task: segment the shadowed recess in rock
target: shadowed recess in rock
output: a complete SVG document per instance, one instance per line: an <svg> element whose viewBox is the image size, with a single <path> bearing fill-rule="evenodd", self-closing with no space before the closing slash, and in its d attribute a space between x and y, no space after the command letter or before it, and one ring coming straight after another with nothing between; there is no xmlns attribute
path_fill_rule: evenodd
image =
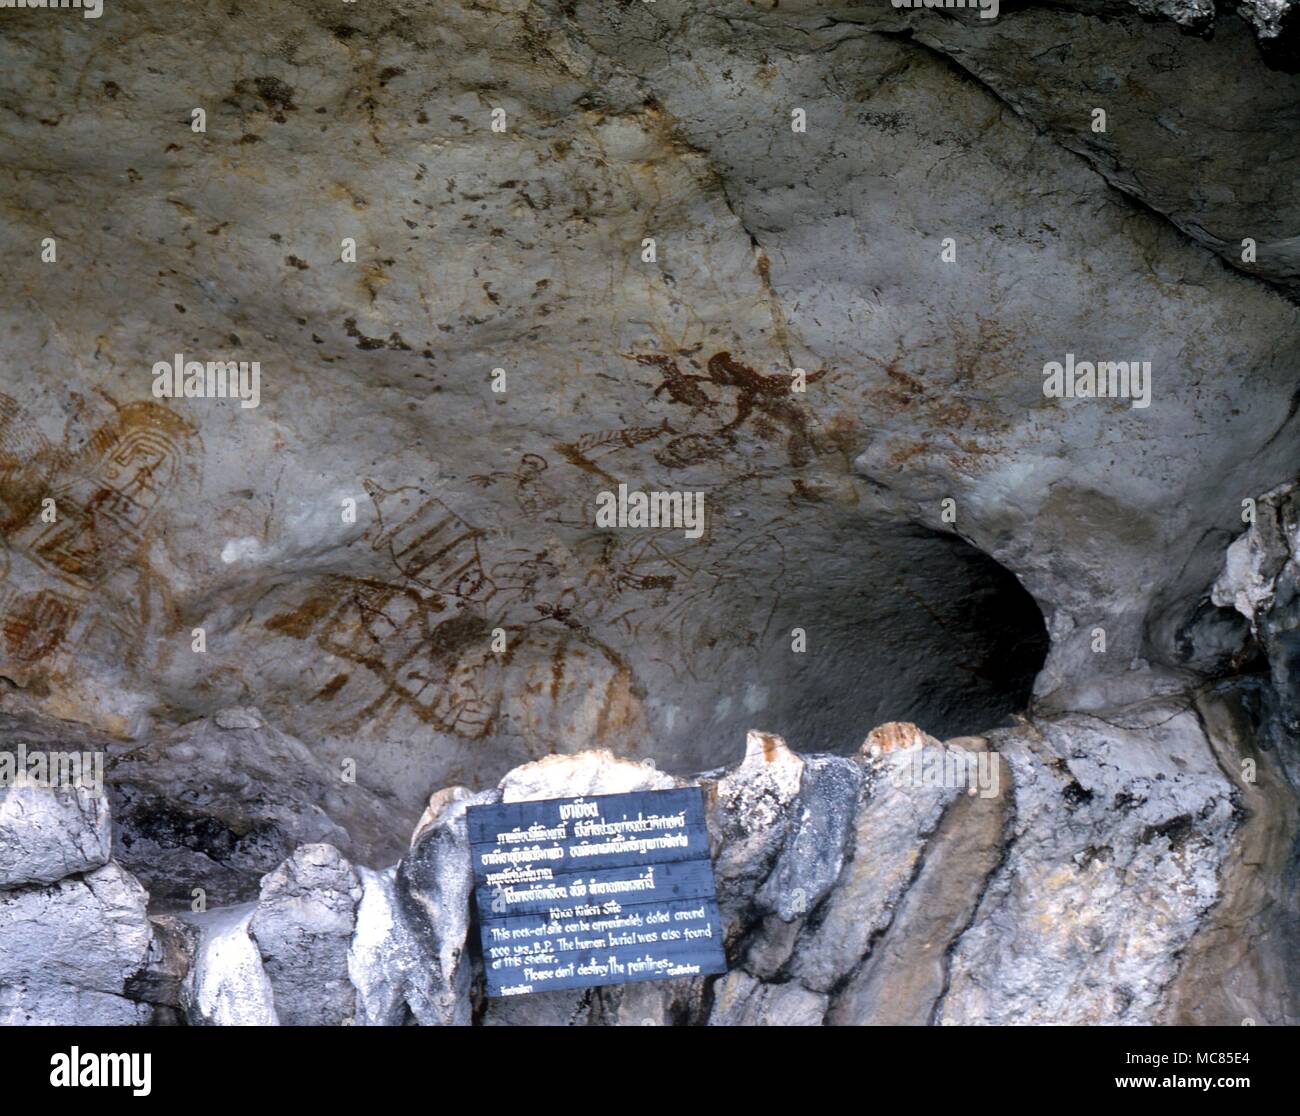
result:
<svg viewBox="0 0 1300 1116"><path fill-rule="evenodd" d="M768 655L754 685L738 692L767 698L760 714L737 708L736 724L757 717L774 732L802 732L820 750L847 752L861 745L861 725L906 719L929 726L939 736L979 732L1025 709L1050 643L1038 605L1010 571L959 537L921 528L857 528L873 538L872 576L865 579L852 563L821 561L817 578L787 591L777 615L806 619L809 652ZM893 574L881 577L880 559L888 557Z"/></svg>

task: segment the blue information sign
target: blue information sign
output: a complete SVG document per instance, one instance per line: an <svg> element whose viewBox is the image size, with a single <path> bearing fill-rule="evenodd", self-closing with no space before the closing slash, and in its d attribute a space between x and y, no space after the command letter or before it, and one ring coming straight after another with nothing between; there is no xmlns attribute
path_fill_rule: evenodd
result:
<svg viewBox="0 0 1300 1116"><path fill-rule="evenodd" d="M694 788L509 803L470 808L467 814L477 907L490 997L726 972L726 967L701 790Z"/></svg>

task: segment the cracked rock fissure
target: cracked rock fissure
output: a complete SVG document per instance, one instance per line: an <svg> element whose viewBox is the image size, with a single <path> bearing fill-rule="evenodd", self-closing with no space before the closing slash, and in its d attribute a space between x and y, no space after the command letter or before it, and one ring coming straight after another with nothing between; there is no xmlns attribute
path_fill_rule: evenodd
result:
<svg viewBox="0 0 1300 1116"><path fill-rule="evenodd" d="M6 265L0 381L0 777L28 757L75 752L103 782L49 787L0 778L0 1023L259 1025L1293 1024L1300 1020L1300 749L1300 201L1299 22L1289 1L1093 0L950 10L786 0L780 5L489 0L400 10L271 0L253 10L106 0L99 19L62 9L0 9L0 253ZM494 802L699 785L703 790L729 970L723 975L488 1000L472 903L466 809ZM1049 367L1113 361L1150 368L1146 395L1061 397L1044 389ZM601 516L636 493L668 494L703 517L654 527ZM185 392L188 361L222 362L231 392ZM978 786L918 772L983 772Z"/></svg>

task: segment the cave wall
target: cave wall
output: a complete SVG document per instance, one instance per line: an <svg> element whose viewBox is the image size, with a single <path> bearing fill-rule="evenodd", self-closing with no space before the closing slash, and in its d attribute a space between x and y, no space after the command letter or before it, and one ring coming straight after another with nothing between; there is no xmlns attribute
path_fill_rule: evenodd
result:
<svg viewBox="0 0 1300 1116"><path fill-rule="evenodd" d="M1206 591L1247 496L1284 481L1294 462L1295 314L1273 246L1285 239L1295 78L1266 68L1239 20L1208 42L1131 13L1017 7L988 22L972 12L727 4L701 9L668 1L651 5L337 6L271 3L208 10L115 3L95 22L43 11L6 13L5 129L14 149L3 244L16 294L3 340L4 677L15 702L132 738L234 704L251 704L331 758L362 757L362 779L412 806L430 782L492 780L513 763L552 751L604 745L685 771L730 757L737 733L766 716L788 732L815 707L811 746L852 749L866 723L907 716L944 733L979 731L1025 703L1017 685L990 680L986 636L961 614L983 579L916 527L959 536L1013 572L1040 606L1053 640L1038 698L1086 709L1183 680L1175 635ZM1067 352L1152 361L1152 405L1044 398L1039 368ZM594 529L595 500L618 485L705 493L705 536ZM154 363L185 357L260 361L260 404L152 397ZM1260 268L1227 268L1188 227L1225 242L1256 234ZM1159 123L1197 136L1193 146L1149 143ZM1089 132L1092 104L1110 105L1108 133ZM1028 43L1070 40L1029 67ZM62 505L60 524L41 522L44 494ZM794 367L807 371L806 392L787 391ZM1191 77L1226 70L1231 88Z"/></svg>

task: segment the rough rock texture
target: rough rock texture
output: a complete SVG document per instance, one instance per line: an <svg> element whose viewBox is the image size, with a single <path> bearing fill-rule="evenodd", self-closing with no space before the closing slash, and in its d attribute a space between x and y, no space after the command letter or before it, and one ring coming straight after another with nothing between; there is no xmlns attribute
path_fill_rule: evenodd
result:
<svg viewBox="0 0 1300 1116"><path fill-rule="evenodd" d="M148 1022L150 1007L123 997L128 980L145 964L152 934L146 911L147 894L137 881L112 862L83 875L69 877L53 884L0 891L0 1023L11 1025L121 1025Z"/></svg>
<svg viewBox="0 0 1300 1116"><path fill-rule="evenodd" d="M810 989L828 993L851 974L877 937L889 925L895 906L916 874L928 840L960 788L915 786L910 780L896 785L893 776L911 769L913 748L863 758L863 796L854 815L851 857L835 888L823 905L801 922L797 937L787 938L784 949L775 952L762 935L753 944L758 970L768 972L790 970Z"/></svg>
<svg viewBox="0 0 1300 1116"><path fill-rule="evenodd" d="M540 995L485 1004L457 989L464 1008L485 1024L710 1022L714 1024L1154 1022L1188 1011L1194 994L1196 1022L1285 1021L1295 1019L1297 988L1287 969L1295 950L1294 896L1263 901L1248 858L1268 847L1279 871L1295 838L1295 800L1278 785L1263 794L1228 777L1246 740L1186 709L1157 703L1128 710L1122 725L1073 715L942 745L909 726L888 726L871 739L915 742L887 749L869 742L855 759L797 755L770 734L752 733L745 761L720 776L705 776L720 893L728 920L732 972L720 980ZM503 783L530 786L530 795L548 797L636 786L635 766L599 755L556 758L512 773ZM924 756L981 754L1005 768L994 795L913 779ZM1237 833L1253 825L1268 835L1241 849ZM1205 991L1226 980L1233 994L1217 1004ZM408 858L400 872L427 876L429 867ZM1226 962L1214 949L1254 945ZM467 860L449 844L452 863L468 878ZM445 877L439 911L451 910ZM603 782L591 780L593 764L606 772Z"/></svg>
<svg viewBox="0 0 1300 1116"><path fill-rule="evenodd" d="M357 1025L401 1026L411 1018L424 1025L453 1021L437 1014L441 986L438 972L429 963L429 951L407 923L399 906L396 888L396 866L380 872L358 866L357 871L362 883L362 898L356 910L355 930L348 951L348 978L357 991Z"/></svg>
<svg viewBox="0 0 1300 1116"><path fill-rule="evenodd" d="M237 903L256 895L260 879L301 844L323 842L350 852L355 841L373 857L395 856L402 846L399 830L381 800L322 764L303 743L265 723L257 711L234 708L133 747L109 744L109 784L116 821L118 855L158 899L188 904L193 887L203 887L209 904Z"/></svg>
<svg viewBox="0 0 1300 1116"><path fill-rule="evenodd" d="M1248 530L1227 549L1224 571L1213 587L1212 598L1216 605L1233 607L1246 618L1269 664L1271 688L1263 691L1269 714L1269 742L1280 750L1294 783L1300 779L1300 750L1295 746L1300 737L1300 484L1290 483L1266 494L1256 502L1254 518Z"/></svg>
<svg viewBox="0 0 1300 1116"><path fill-rule="evenodd" d="M418 1022L427 1024L460 1025L469 1023L469 966L466 952L470 937L472 876L469 840L465 812L470 806L500 801L500 792L490 791L471 794L459 787L440 794L437 810L426 824L422 824L397 870L396 889L397 908L408 935L413 935L422 948L408 978L417 987L416 995L407 994L407 1001Z"/></svg>
<svg viewBox="0 0 1300 1116"><path fill-rule="evenodd" d="M862 781L861 771L852 761L830 757L818 757L807 762L802 773L799 796L792 806L791 829L774 864L756 898L760 908L770 911L788 924L821 901L838 879L844 862Z"/></svg>
<svg viewBox="0 0 1300 1116"><path fill-rule="evenodd" d="M1295 977L1300 970L1300 879L1297 872L1297 852L1300 827L1293 777L1289 778L1281 755L1267 744L1259 722L1257 691L1230 684L1199 697L1196 708L1225 774L1233 782L1240 806L1239 824L1221 872L1223 895L1182 959L1178 976L1170 988L1162 1021L1186 1025L1216 1020L1260 1020L1259 1005L1266 1005L1261 1019L1294 1025L1300 1016Z"/></svg>
<svg viewBox="0 0 1300 1116"><path fill-rule="evenodd" d="M1190 39L1171 26L1147 25L1138 31L1130 19L1096 19L1084 5L1042 6L999 21L997 37L984 35L968 21L915 19L908 24L917 42L958 66L976 84L1088 164L1116 189L1171 221L1185 236L1215 253L1228 267L1277 283L1294 297L1300 290L1300 245L1297 200L1285 184L1295 176L1300 155L1295 142L1297 78L1261 72L1248 29L1234 19L1219 21L1212 43ZM1094 129L1094 109L1106 111L1105 130ZM1253 259L1245 259L1243 239L1255 241ZM1157 267L1155 279L1168 284L1174 276Z"/></svg>
<svg viewBox="0 0 1300 1116"><path fill-rule="evenodd" d="M249 935L249 924L255 912L255 903L199 914L195 919L200 935L197 952L182 989L182 1002L189 1025L264 1026L278 1024L271 983L264 969L258 948Z"/></svg>
<svg viewBox="0 0 1300 1116"><path fill-rule="evenodd" d="M103 796L91 790L72 787L47 788L28 785L0 786L0 890L32 883L46 884L103 866L110 859L111 833L108 805Z"/></svg>
<svg viewBox="0 0 1300 1116"><path fill-rule="evenodd" d="M1236 11L1252 28L1267 59L1274 64L1293 71L1300 67L1300 9L1293 0L1241 0L1236 5Z"/></svg>
<svg viewBox="0 0 1300 1116"><path fill-rule="evenodd" d="M805 761L787 748L784 740L771 734L752 732L747 736L745 757L738 768L719 777L710 796L710 827L718 901L727 939L732 939L745 926L754 892L771 869L781 849L786 815L800 790Z"/></svg>
<svg viewBox="0 0 1300 1116"><path fill-rule="evenodd" d="M174 1025L181 1021L184 1008L183 999L185 982L196 956L200 939L200 930L175 914L159 914L150 916L152 933L145 965L129 980L126 991L130 998L150 1004L153 1008L153 1023L160 1025Z"/></svg>
<svg viewBox="0 0 1300 1116"><path fill-rule="evenodd" d="M332 845L305 844L263 878L257 903L146 917L144 890L115 863L47 885L0 890L0 1000L9 1021L215 1024L452 1025L793 1025L899 1023L1291 1023L1300 1019L1300 922L1295 884L1296 799L1280 757L1261 737L1249 680L1230 680L1189 706L1158 698L1108 718L1068 713L942 744L910 723L878 726L853 757L795 753L776 735L752 731L741 763L685 781L605 752L552 757L514 770L491 792L449 788L435 794L404 858L384 871L353 865ZM665 783L703 787L730 970L726 976L485 1000L464 810L498 800L663 788ZM43 816L33 811L30 843Z"/></svg>
<svg viewBox="0 0 1300 1116"><path fill-rule="evenodd" d="M356 1015L356 991L349 979L349 947L356 924L356 908L362 897L361 883L351 865L331 845L315 844L300 847L284 864L263 878L260 900L247 928L257 946L272 989L277 1017L282 1025L352 1025Z"/></svg>
<svg viewBox="0 0 1300 1116"><path fill-rule="evenodd" d="M827 997L807 990L797 985L762 984L741 970L723 977L714 988L714 1004L709 1020L711 1026L747 1026L762 1025L785 1026L821 1026L826 1009Z"/></svg>
<svg viewBox="0 0 1300 1116"><path fill-rule="evenodd" d="M970 926L952 955L948 989L938 1009L939 1022L1043 1023L1152 1022L1184 948L1221 895L1219 874L1237 824L1236 789L1226 778L1194 712L1157 705L1129 712L1124 724L1077 717L990 734L990 742L1010 769L1015 788L1014 817L1005 840L1010 854L990 879Z"/></svg>
<svg viewBox="0 0 1300 1116"><path fill-rule="evenodd" d="M257 895L260 879L304 843L328 843L348 853L356 842L370 856L384 858L399 853L404 835L376 796L330 770L301 742L267 725L256 710L234 709L186 725L172 733L132 746L110 745L109 780L115 821L118 856L160 899L189 904L193 888L203 888L210 906L245 901Z"/></svg>
<svg viewBox="0 0 1300 1116"><path fill-rule="evenodd" d="M1011 794L989 798L958 794L926 846L924 860L895 909L888 933L840 989L825 1019L828 1024L912 1025L933 1020L935 1006L941 999L949 977L948 943L954 942L969 925L985 883L1001 858ZM968 738L959 746L975 751L986 750L986 741Z"/></svg>
<svg viewBox="0 0 1300 1116"><path fill-rule="evenodd" d="M400 800L404 832L435 786L485 787L532 757L604 747L682 775L734 760L734 741L754 723L845 755L869 725L909 718L944 736L994 728L1036 692L1046 707L1104 710L1187 682L1181 639L1238 524L1239 501L1294 476L1296 306L1284 295L1294 271L1296 79L1267 69L1235 16L1208 42L1124 6L1026 6L984 22L974 13L843 5L509 3L383 11L315 2L230 13L121 0L91 30L57 31L43 12L7 13L6 137L35 156L14 181L39 204L13 210L2 234L21 304L2 340L5 367L60 363L63 378L7 377L0 414L0 508L7 540L0 666L11 708L39 709L144 742L229 706L254 705L334 770L352 757L360 787ZM1153 362L1153 401L1044 399L1040 368L1068 352ZM595 500L618 485L705 493L705 536L595 528ZM260 403L152 397L152 364L175 355L260 361ZM228 72L188 64L194 41L240 63ZM130 314L110 313L125 276L141 276ZM50 233L63 247L54 265L30 248ZM53 492L64 518L44 524L40 497ZM206 132L194 132L179 104L205 108ZM100 523L96 508L130 498L130 511ZM1091 108L1109 107L1107 132L1091 132ZM1244 236L1258 241L1256 264L1239 259Z"/></svg>
<svg viewBox="0 0 1300 1116"><path fill-rule="evenodd" d="M153 1016L151 987L143 989L136 981L153 959L154 928L147 915L148 894L138 881L113 859L109 802L102 788L90 783L45 785L24 779L8 785L0 782L0 1025L111 1025L147 1023ZM39 753L48 761L67 752L61 745L86 743L85 739L51 726L34 730L27 724L22 731L0 734L0 751L23 758L22 771L32 774L28 756Z"/></svg>

